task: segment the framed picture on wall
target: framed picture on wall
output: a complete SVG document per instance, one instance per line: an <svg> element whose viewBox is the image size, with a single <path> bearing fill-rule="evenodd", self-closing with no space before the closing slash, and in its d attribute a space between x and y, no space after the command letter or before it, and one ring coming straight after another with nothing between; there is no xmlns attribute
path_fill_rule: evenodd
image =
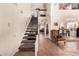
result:
<svg viewBox="0 0 79 59"><path fill-rule="evenodd" d="M79 3L59 3L59 10L72 10L79 9Z"/></svg>
<svg viewBox="0 0 79 59"><path fill-rule="evenodd" d="M72 7L71 3L59 3L59 10L68 10L72 9Z"/></svg>

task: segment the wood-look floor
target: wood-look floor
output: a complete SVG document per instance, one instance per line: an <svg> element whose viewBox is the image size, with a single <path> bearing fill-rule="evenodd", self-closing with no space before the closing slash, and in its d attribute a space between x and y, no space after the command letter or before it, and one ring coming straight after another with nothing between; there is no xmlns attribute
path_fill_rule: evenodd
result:
<svg viewBox="0 0 79 59"><path fill-rule="evenodd" d="M59 42L59 45L58 46L55 44L49 39L45 38L43 34L41 34L40 37L39 45L40 43L38 51L38 56L79 56L79 38L74 37L70 37L66 38L66 42L65 47L63 43L64 42ZM15 56L34 56L35 55L35 51L20 51L16 53Z"/></svg>
<svg viewBox="0 0 79 59"><path fill-rule="evenodd" d="M35 56L35 51L20 51L16 52L17 53L13 56Z"/></svg>
<svg viewBox="0 0 79 59"><path fill-rule="evenodd" d="M43 35L40 35L41 39L40 40L40 44L38 52L38 56L78 56L79 54L79 38L66 38L67 40L65 46L64 46L63 42L59 42L59 46L55 45L52 41L46 38L45 39Z"/></svg>

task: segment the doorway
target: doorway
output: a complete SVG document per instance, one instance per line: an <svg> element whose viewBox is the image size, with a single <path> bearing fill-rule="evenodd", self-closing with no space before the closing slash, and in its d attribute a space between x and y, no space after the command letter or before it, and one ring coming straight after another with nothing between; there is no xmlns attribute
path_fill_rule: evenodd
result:
<svg viewBox="0 0 79 59"><path fill-rule="evenodd" d="M65 34L66 32L65 38L68 40L73 40L77 39L77 35L76 37L77 32L76 31L78 27L78 23L77 19L76 19L72 17L68 18L66 18L65 21L61 22L60 25L60 29L62 29L63 27Z"/></svg>
<svg viewBox="0 0 79 59"><path fill-rule="evenodd" d="M76 37L76 30L78 26L78 23L76 22L68 22L67 24L67 28L70 32L70 37Z"/></svg>

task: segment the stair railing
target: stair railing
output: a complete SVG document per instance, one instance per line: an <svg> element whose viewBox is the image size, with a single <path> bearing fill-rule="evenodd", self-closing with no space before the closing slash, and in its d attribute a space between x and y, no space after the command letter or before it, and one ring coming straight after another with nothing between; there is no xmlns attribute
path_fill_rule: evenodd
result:
<svg viewBox="0 0 79 59"><path fill-rule="evenodd" d="M38 38L39 40L38 35L36 35L36 39L35 46L35 56L37 56L38 52Z"/></svg>
<svg viewBox="0 0 79 59"><path fill-rule="evenodd" d="M38 50L40 45L40 41L39 30L40 25L38 23L38 34L36 36L35 48L35 56L39 55L38 54Z"/></svg>

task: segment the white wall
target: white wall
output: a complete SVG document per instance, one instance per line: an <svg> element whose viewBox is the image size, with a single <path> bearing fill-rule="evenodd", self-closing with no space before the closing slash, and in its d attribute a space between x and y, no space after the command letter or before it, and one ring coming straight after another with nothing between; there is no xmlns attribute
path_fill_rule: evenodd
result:
<svg viewBox="0 0 79 59"><path fill-rule="evenodd" d="M56 26L54 26L54 22L59 22L58 19L59 21L58 16L59 18L59 13L57 12L58 10L58 4L54 3L55 4L51 4L51 30L54 29L58 29L58 27Z"/></svg>
<svg viewBox="0 0 79 59"><path fill-rule="evenodd" d="M66 22L68 18L72 18L75 19L79 24L79 10L59 10L59 5L55 3L53 4L51 4L51 30L54 29L58 29L59 27L58 25L57 27L53 25L55 23L53 22L58 22L58 24L59 26L61 22Z"/></svg>
<svg viewBox="0 0 79 59"><path fill-rule="evenodd" d="M46 22L48 25L49 33L48 38L50 38L50 34L52 34L50 32L51 28L50 30L51 26L51 5L52 4L48 3L46 5L47 12L46 10L46 15L47 17L46 18L47 22Z"/></svg>
<svg viewBox="0 0 79 59"><path fill-rule="evenodd" d="M31 14L31 4L0 4L0 55L14 55L17 50L18 52L18 48L22 39L22 38L27 26L26 24L26 20L28 24L28 21Z"/></svg>

